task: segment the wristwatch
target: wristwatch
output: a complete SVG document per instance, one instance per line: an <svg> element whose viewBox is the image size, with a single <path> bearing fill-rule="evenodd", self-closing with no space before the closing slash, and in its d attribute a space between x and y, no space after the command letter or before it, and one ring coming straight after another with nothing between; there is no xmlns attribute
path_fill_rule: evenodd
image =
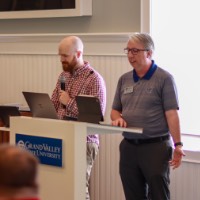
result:
<svg viewBox="0 0 200 200"><path fill-rule="evenodd" d="M183 146L183 143L181 142L178 142L174 143L175 148L177 146Z"/></svg>

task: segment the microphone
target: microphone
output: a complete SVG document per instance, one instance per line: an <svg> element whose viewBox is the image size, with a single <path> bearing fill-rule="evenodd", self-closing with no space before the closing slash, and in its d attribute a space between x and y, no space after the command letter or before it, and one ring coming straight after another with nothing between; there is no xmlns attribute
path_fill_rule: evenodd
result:
<svg viewBox="0 0 200 200"><path fill-rule="evenodd" d="M60 86L61 90L65 91L65 86L66 80L65 76L61 76L59 80L60 82ZM65 109L66 109L66 106L62 104L62 108Z"/></svg>
<svg viewBox="0 0 200 200"><path fill-rule="evenodd" d="M61 76L59 80L60 80L60 86L61 90L65 91L65 84L66 80L65 76Z"/></svg>

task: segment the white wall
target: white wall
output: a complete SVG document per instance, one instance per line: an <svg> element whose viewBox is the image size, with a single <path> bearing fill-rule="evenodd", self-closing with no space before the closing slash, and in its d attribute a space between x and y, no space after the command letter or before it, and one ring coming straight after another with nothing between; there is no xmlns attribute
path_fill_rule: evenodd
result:
<svg viewBox="0 0 200 200"><path fill-rule="evenodd" d="M1 46L0 51L0 104L5 103L18 102L24 104L26 103L21 93L22 90L45 92L51 94L61 68L57 53L57 46L58 42L64 35L59 34L57 35L14 35L4 36L0 41ZM106 82L107 90L107 97L106 122L110 121L109 115L114 94L118 78L123 73L132 69L128 62L126 57L123 53L123 49L128 37L129 33L119 34L85 34L79 35L83 40L85 44L85 57L104 78ZM100 151L93 170L91 182L91 192L93 200L124 200L124 196L119 175L119 170L118 166L119 160L119 144L121 140L121 135L102 135L100 138ZM196 187L199 183L200 177L199 162L196 156L192 158L193 152L188 151L185 158L182 166L178 169L172 172L171 179L171 184L172 200L199 200L200 192Z"/></svg>
<svg viewBox="0 0 200 200"><path fill-rule="evenodd" d="M0 20L0 46L0 93L5 95L0 96L0 104L5 103L18 102L24 104L26 103L21 93L22 90L26 90L44 92L51 94L61 68L57 55L57 45L61 38L70 33L78 35L83 39L85 46L85 59L89 61L102 75L106 81L107 91L107 107L105 119L109 121L109 115L113 96L118 78L123 73L131 69L123 52L127 39L127 32L131 32L140 31L140 29L145 30L146 27L141 25L140 14L140 0L130 0L126 1L116 0L93 0L93 15L90 17L79 17L47 19L29 19L7 20ZM91 192L93 200L123 200L124 196L118 171L118 164L119 160L118 147L122 137L119 135L113 136L107 135L100 138L101 147L93 172L91 180ZM143 22L149 16L142 16ZM142 4L142 10L146 5Z"/></svg>
<svg viewBox="0 0 200 200"><path fill-rule="evenodd" d="M3 94L0 98L0 103L9 103L18 102L25 105L25 101L21 92L24 90L28 91L45 92L51 94L58 76L61 70L61 67L57 53L57 45L59 41L64 35L20 35L3 37L1 42L0 57L0 93ZM123 73L132 69L127 60L126 55L124 55L123 50L125 44L128 38L128 33L121 34L113 34L79 35L85 43L85 54L84 58L89 61L94 68L104 77L107 89L107 106L105 119L108 123L110 120L109 116L112 102L118 78ZM119 175L118 165L119 161L119 154L118 149L121 135L103 135L100 138L100 151L94 167L91 182L91 192L93 200L123 200L124 196Z"/></svg>
<svg viewBox="0 0 200 200"><path fill-rule="evenodd" d="M199 8L199 1L196 0L190 1L175 0L177 1L170 0L162 2L159 0L152 0L152 34L156 42L155 44L156 48L155 55L157 64L168 71L174 76L176 84L177 84L180 110L179 111L182 133L193 134L200 135L199 120L200 105L199 107L200 98L199 85L200 85L199 78L199 61L200 53L199 49L200 43L200 37L199 39L200 30L197 24L200 17Z"/></svg>

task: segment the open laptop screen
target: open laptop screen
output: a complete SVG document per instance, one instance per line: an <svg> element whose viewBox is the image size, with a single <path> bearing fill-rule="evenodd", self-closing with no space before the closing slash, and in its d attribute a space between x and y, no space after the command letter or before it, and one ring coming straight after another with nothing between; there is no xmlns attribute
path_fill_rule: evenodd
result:
<svg viewBox="0 0 200 200"><path fill-rule="evenodd" d="M0 117L5 127L10 127L10 116L19 116L21 115L18 107L14 106L6 106L2 105L1 107L0 105Z"/></svg>
<svg viewBox="0 0 200 200"><path fill-rule="evenodd" d="M22 92L24 96L29 107L33 117L47 118L54 119L58 119L57 113L53 104L48 94L46 93L27 92Z"/></svg>
<svg viewBox="0 0 200 200"><path fill-rule="evenodd" d="M99 99L96 97L88 95L78 95L80 96L76 96L76 101L78 109L79 114L78 117L78 121L85 122L94 123L99 124L100 121L103 121L103 117L102 113Z"/></svg>

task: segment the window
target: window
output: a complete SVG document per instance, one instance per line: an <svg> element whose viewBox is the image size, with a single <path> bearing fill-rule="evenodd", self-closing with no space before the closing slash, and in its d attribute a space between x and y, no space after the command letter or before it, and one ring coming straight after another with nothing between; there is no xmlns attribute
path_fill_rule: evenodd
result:
<svg viewBox="0 0 200 200"><path fill-rule="evenodd" d="M200 76L199 72L200 64L200 32L198 22L200 17L198 1L166 0L168 1L152 0L151 11L151 33L155 42L155 53L154 57L157 64L171 73L174 77L177 85L179 98L180 108L179 112L181 125L181 133L200 135L200 97Z"/></svg>

